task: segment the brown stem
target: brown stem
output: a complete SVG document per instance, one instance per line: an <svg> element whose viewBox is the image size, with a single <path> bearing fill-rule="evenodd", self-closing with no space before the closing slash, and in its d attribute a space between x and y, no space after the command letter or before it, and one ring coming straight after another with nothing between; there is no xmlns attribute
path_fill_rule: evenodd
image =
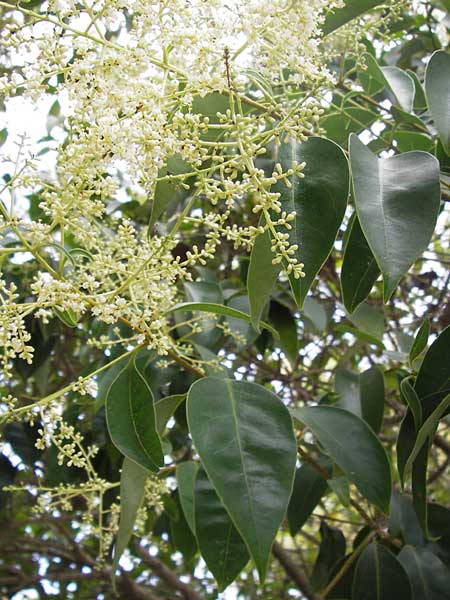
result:
<svg viewBox="0 0 450 600"><path fill-rule="evenodd" d="M272 552L279 562L288 576L294 581L304 596L309 600L318 600L312 590L308 581L301 571L298 566L281 544L275 541L272 547Z"/></svg>

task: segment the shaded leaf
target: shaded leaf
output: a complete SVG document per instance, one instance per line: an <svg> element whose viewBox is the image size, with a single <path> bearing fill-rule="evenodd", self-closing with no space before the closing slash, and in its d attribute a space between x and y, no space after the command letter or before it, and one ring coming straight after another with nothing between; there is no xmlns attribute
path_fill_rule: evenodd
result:
<svg viewBox="0 0 450 600"><path fill-rule="evenodd" d="M443 50L438 50L432 56L427 65L425 81L425 88L430 112L439 135L440 140L445 151L450 155L450 54Z"/></svg>
<svg viewBox="0 0 450 600"><path fill-rule="evenodd" d="M185 461L178 464L176 468L176 475L178 487L178 493L182 509L188 525L195 536L194 502L194 486L199 465L191 461Z"/></svg>
<svg viewBox="0 0 450 600"><path fill-rule="evenodd" d="M411 364L418 355L426 348L430 331L430 322L427 317L423 322L417 333L410 351L409 356L409 360Z"/></svg>
<svg viewBox="0 0 450 600"><path fill-rule="evenodd" d="M195 482L195 520L196 534L200 551L208 568L213 574L218 584L219 591L223 591L237 576L247 563L250 558L245 544L209 480L204 469L199 468Z"/></svg>
<svg viewBox="0 0 450 600"><path fill-rule="evenodd" d="M406 544L402 549L398 556L398 560L403 566L408 575L412 590L412 600L450 600L450 572L437 556L427 548L415 547Z"/></svg>
<svg viewBox="0 0 450 600"><path fill-rule="evenodd" d="M352 594L352 600L411 600L411 588L406 571L396 557L383 545L374 542L366 547L359 558L355 570Z"/></svg>
<svg viewBox="0 0 450 600"><path fill-rule="evenodd" d="M316 561L314 565L311 577L311 584L314 590L318 590L325 586L333 569L337 562L345 556L346 546L346 541L344 536L340 530L335 527L329 526L323 519L320 524L321 543Z"/></svg>
<svg viewBox="0 0 450 600"><path fill-rule="evenodd" d="M351 313L361 304L369 294L380 273L379 267L365 238L357 217L355 212L349 225L349 233L346 241L341 272L341 283L343 302L346 309Z"/></svg>
<svg viewBox="0 0 450 600"><path fill-rule="evenodd" d="M385 450L374 433L366 423L351 413L341 408L326 406L291 409L294 418L309 427L330 456L367 499L375 504L384 512L388 513L391 491L391 478L389 461Z"/></svg>
<svg viewBox="0 0 450 600"><path fill-rule="evenodd" d="M295 535L304 525L324 494L327 492L327 482L315 468L307 463L303 463L296 471L292 495L289 503L287 515L291 535ZM331 473L330 465L328 464L326 468Z"/></svg>

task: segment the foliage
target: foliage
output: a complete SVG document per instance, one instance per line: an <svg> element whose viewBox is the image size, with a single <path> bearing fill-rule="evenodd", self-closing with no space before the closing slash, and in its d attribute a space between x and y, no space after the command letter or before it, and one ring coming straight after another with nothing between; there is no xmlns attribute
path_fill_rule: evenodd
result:
<svg viewBox="0 0 450 600"><path fill-rule="evenodd" d="M7 121L22 102L48 106L47 133L42 139L14 138L5 127L0 133L3 154L0 229L1 450L0 459L0 593L16 599L30 589L36 597L156 599L245 598L450 599L449 423L450 389L449 211L450 169L449 5L447 1L275 0L270 5L251 0L158 0L100 0L94 3L32 0L18 4L0 1L3 36L0 88Z"/></svg>

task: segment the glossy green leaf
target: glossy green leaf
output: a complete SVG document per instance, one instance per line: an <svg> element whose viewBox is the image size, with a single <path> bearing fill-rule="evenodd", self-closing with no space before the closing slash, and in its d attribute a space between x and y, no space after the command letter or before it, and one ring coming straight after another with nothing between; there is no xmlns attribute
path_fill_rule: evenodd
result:
<svg viewBox="0 0 450 600"><path fill-rule="evenodd" d="M178 394L164 397L154 403L154 406L156 418L156 428L159 435L162 436L168 421L173 415L178 407L186 398L186 394Z"/></svg>
<svg viewBox="0 0 450 600"><path fill-rule="evenodd" d="M251 252L248 272L247 277L247 286L250 308L251 321L255 329L259 332L259 324L262 317L263 311L268 302L280 270L280 265L273 265L272 262L274 255L271 251L271 240L269 232L265 231L263 234L259 234L256 238Z"/></svg>
<svg viewBox="0 0 450 600"><path fill-rule="evenodd" d="M249 561L249 553L243 540L209 480L204 468L200 468L195 481L195 520L196 534L201 555L204 559L208 568L213 574L218 584L219 591L223 591L237 576Z"/></svg>
<svg viewBox="0 0 450 600"><path fill-rule="evenodd" d="M0 130L0 148L4 144L8 136L8 132L6 128L2 128L4 129Z"/></svg>
<svg viewBox="0 0 450 600"><path fill-rule="evenodd" d="M341 408L326 406L291 409L294 418L309 427L330 456L365 497L376 505L384 512L388 513L391 491L391 477L389 461L385 450L370 427L366 423L350 412Z"/></svg>
<svg viewBox="0 0 450 600"><path fill-rule="evenodd" d="M134 461L125 457L123 462L121 475L120 490L120 513L119 528L116 541L114 548L113 563L113 572L118 566L120 558L127 545L132 535L138 510L142 503L144 497L145 485L149 472Z"/></svg>
<svg viewBox="0 0 450 600"><path fill-rule="evenodd" d="M378 118L377 113L367 109L356 107L347 103L338 110L333 107L321 120L321 126L325 129L327 137L344 147L347 145L348 137L350 133L358 133L370 127Z"/></svg>
<svg viewBox="0 0 450 600"><path fill-rule="evenodd" d="M301 317L304 323L305 327L311 325L313 331L321 333L325 331L328 319L326 311L322 304L310 296L307 296L304 301Z"/></svg>
<svg viewBox="0 0 450 600"><path fill-rule="evenodd" d="M357 217L355 212L349 225L350 230L345 244L342 268L341 271L341 285L343 301L345 307L350 314L362 303L369 294L380 273L379 267L365 238Z"/></svg>
<svg viewBox="0 0 450 600"><path fill-rule="evenodd" d="M372 153L355 135L350 135L350 155L356 206L359 220L366 239L376 259L382 273L384 282L384 301L388 301L400 280L412 264L426 248L434 230L440 203L439 164L435 157L423 152L413 152L381 159Z"/></svg>
<svg viewBox="0 0 450 600"><path fill-rule="evenodd" d="M240 319L241 319L250 323L251 319L250 315L239 310L225 305L205 302L183 302L173 306L168 312L174 312L182 310L185 311L198 311ZM275 329L265 322L261 322L261 326L269 331L278 339L278 335Z"/></svg>
<svg viewBox="0 0 450 600"><path fill-rule="evenodd" d="M248 322L241 319L237 319L233 317L228 317L226 318L230 331L236 336L235 341L238 348L245 348L251 345L258 336L258 333L253 326L251 322ZM228 307L239 310L246 314L250 312L249 299L246 294L235 294L226 302Z"/></svg>
<svg viewBox="0 0 450 600"><path fill-rule="evenodd" d="M292 175L289 179L291 185L289 189L282 180L272 187L272 191L281 194L279 199L283 211L290 213L296 211L296 216L289 234L289 240L292 245L297 245L298 249L294 255L304 266L305 277L296 279L291 274L290 281L294 297L299 307L302 308L307 293L315 278L331 251L346 209L349 187L349 176L347 160L341 148L333 142L323 138L312 137L300 144L293 141L282 144L278 157L278 161L285 171L291 168L295 160L299 163L306 162L303 179Z"/></svg>
<svg viewBox="0 0 450 600"><path fill-rule="evenodd" d="M450 600L450 571L434 553L427 548L415 547L406 544L402 549L397 558L404 568L409 578L412 590L412 600Z"/></svg>
<svg viewBox="0 0 450 600"><path fill-rule="evenodd" d="M429 109L443 146L449 156L450 154L450 54L443 50L438 50L432 56L427 65L425 81L425 88Z"/></svg>
<svg viewBox="0 0 450 600"><path fill-rule="evenodd" d="M375 80L379 84L386 88L390 92L393 97L393 101L399 105L405 112L410 113L412 110L415 91L415 87L414 80L406 72L399 68L394 66L383 67L379 65L375 57L368 53L363 54L367 69L367 74Z"/></svg>
<svg viewBox="0 0 450 600"><path fill-rule="evenodd" d="M343 7L334 10L328 14L322 29L324 35L328 35L345 24L369 11L382 3L382 0L345 0Z"/></svg>
<svg viewBox="0 0 450 600"><path fill-rule="evenodd" d="M427 345L430 332L430 322L427 317L423 322L417 333L410 351L409 356L409 360L411 364L418 355L424 350Z"/></svg>
<svg viewBox="0 0 450 600"><path fill-rule="evenodd" d="M184 287L186 295L186 301L190 302L205 303L210 303L224 305L224 296L221 288L217 281L196 281L194 282L185 282ZM201 315L193 315L200 318L198 320L202 330L190 337L193 342L201 345L207 348L212 347L219 341L222 335L221 329L217 327L217 318L211 314L205 314ZM180 327L180 335L190 333L189 327ZM181 315L182 322L185 320L185 315ZM179 320L180 315L174 315Z"/></svg>
<svg viewBox="0 0 450 600"><path fill-rule="evenodd" d="M335 380L334 389L338 396L338 401L335 405L350 411L361 418L372 427L377 434L381 426L384 409L384 382L383 375L378 367L374 367L360 374L347 370L338 370L335 375Z"/></svg>
<svg viewBox="0 0 450 600"><path fill-rule="evenodd" d="M415 390L411 383L411 377L406 377L408 378L403 379L400 385L401 393L403 397L406 401L411 412L413 416L416 431L418 431L422 423L422 406Z"/></svg>
<svg viewBox="0 0 450 600"><path fill-rule="evenodd" d="M317 470L307 463L303 463L297 470L295 475L293 491L289 504L287 514L290 532L293 536L301 529L327 490L327 482ZM327 469L331 476L331 471L328 464Z"/></svg>
<svg viewBox="0 0 450 600"><path fill-rule="evenodd" d="M106 417L108 429L113 443L123 455L147 469L153 471L157 471L164 461L160 439L156 429L156 419L152 392L144 377L137 368L133 357L122 369L111 383L106 396Z"/></svg>
<svg viewBox="0 0 450 600"><path fill-rule="evenodd" d="M176 468L176 476L178 487L178 492L181 506L187 522L192 532L195 534L194 505L194 485L198 469L198 465L192 461L185 461L178 464Z"/></svg>
<svg viewBox="0 0 450 600"><path fill-rule="evenodd" d="M352 594L352 600L411 600L411 588L406 571L393 553L389 551L386 547L378 543L374 542L365 548L358 560L355 571Z"/></svg>
<svg viewBox="0 0 450 600"><path fill-rule="evenodd" d="M340 530L335 527L328 525L323 519L320 524L320 528L321 542L318 555L314 565L311 577L311 584L314 590L318 590L325 586L333 569L337 562L345 556L346 546L346 541L344 536Z"/></svg>
<svg viewBox="0 0 450 600"><path fill-rule="evenodd" d="M209 478L235 525L244 540L257 567L261 580L264 580L272 542L285 514L292 490L296 458L296 442L288 410L278 397L259 385L252 383L207 377L193 384L188 392L187 409L189 429L195 445Z"/></svg>

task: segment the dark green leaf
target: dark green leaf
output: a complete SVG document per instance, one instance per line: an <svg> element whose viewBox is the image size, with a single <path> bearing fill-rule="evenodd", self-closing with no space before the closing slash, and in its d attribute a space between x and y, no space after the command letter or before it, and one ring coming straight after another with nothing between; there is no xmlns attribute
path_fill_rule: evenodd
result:
<svg viewBox="0 0 450 600"><path fill-rule="evenodd" d="M411 364L418 355L424 350L428 342L429 335L430 331L430 321L426 317L422 324L417 333L413 344L409 354L409 360Z"/></svg>
<svg viewBox="0 0 450 600"><path fill-rule="evenodd" d="M412 600L450 600L450 572L437 556L427 548L414 547L410 545L406 545L402 549L398 556L398 560L403 566L409 578L412 589Z"/></svg>
<svg viewBox="0 0 450 600"><path fill-rule="evenodd" d="M343 409L329 406L309 407L291 410L294 418L309 427L330 456L339 466L365 497L376 505L384 512L388 513L391 491L391 477L389 461L385 450L374 433L366 423L351 413Z"/></svg>
<svg viewBox="0 0 450 600"><path fill-rule="evenodd" d="M349 225L350 230L345 244L342 268L341 273L341 283L343 300L345 308L351 313L362 303L369 294L380 273L378 265L367 243L355 212Z"/></svg>
<svg viewBox="0 0 450 600"><path fill-rule="evenodd" d="M415 87L414 106L414 110L416 113L421 112L427 109L427 103L424 89L416 73L411 70L407 70L408 75L413 79Z"/></svg>
<svg viewBox="0 0 450 600"><path fill-rule="evenodd" d="M200 467L195 482L195 520L196 534L201 555L218 583L219 591L223 591L236 577L248 562L249 556L247 548L238 531L229 516L208 478L204 469Z"/></svg>
<svg viewBox="0 0 450 600"><path fill-rule="evenodd" d="M394 490L392 495L389 519L389 532L394 537L402 539L404 543L411 544L418 546L425 544L425 539L412 503L411 498Z"/></svg>
<svg viewBox="0 0 450 600"><path fill-rule="evenodd" d="M349 482L346 476L342 475L334 476L327 481L328 485L332 491L336 494L340 502L347 508L350 504L350 491Z"/></svg>
<svg viewBox="0 0 450 600"><path fill-rule="evenodd" d="M298 343L297 322L289 309L285 306L277 302L272 301L270 306L269 319L279 335L280 345L291 365L294 366L298 353Z"/></svg>
<svg viewBox="0 0 450 600"><path fill-rule="evenodd" d="M438 50L432 56L428 63L426 71L425 84L426 94L431 115L443 146L449 156L450 154L450 54L442 50Z"/></svg>
<svg viewBox="0 0 450 600"><path fill-rule="evenodd" d="M352 596L352 600L411 600L411 588L406 571L396 557L384 546L374 542L365 548L358 560L355 571L354 578Z"/></svg>
<svg viewBox="0 0 450 600"><path fill-rule="evenodd" d="M406 273L410 266L426 248L434 230L440 203L439 164L435 157L419 151L380 159L369 150L353 133L350 137L350 155L356 204L359 220L365 236L383 275L385 303L390 298L402 276Z"/></svg>
<svg viewBox="0 0 450 600"><path fill-rule="evenodd" d="M418 373L414 388L417 394L421 400L433 396L442 398L445 394L450 392L450 326L448 326L433 342L426 353Z"/></svg>
<svg viewBox="0 0 450 600"><path fill-rule="evenodd" d="M295 475L294 486L287 513L289 526L291 534L295 535L304 525L324 494L327 490L327 482L317 470L307 463L303 463L297 471ZM327 464L330 474L332 472Z"/></svg>
<svg viewBox="0 0 450 600"><path fill-rule="evenodd" d="M296 217L289 232L289 240L292 245L298 245L298 249L294 256L304 265L305 278L295 279L293 275L289 278L297 305L301 308L315 277L327 258L332 248L346 209L349 187L348 163L342 149L333 142L323 138L312 137L302 144L291 141L282 145L277 159L285 171L292 167L294 160L299 163L306 162L303 180L293 175L289 179L291 185L289 189L284 182L278 182L272 189L280 194L280 201L283 210L289 213L296 211Z"/></svg>
<svg viewBox="0 0 450 600"><path fill-rule="evenodd" d="M209 478L234 523L245 542L254 560L262 581L264 579L273 540L284 516L292 490L296 458L296 443L289 412L279 398L258 384L207 377L194 383L188 393L187 410L189 427L193 440Z"/></svg>
<svg viewBox="0 0 450 600"><path fill-rule="evenodd" d="M269 299L280 270L280 265L273 265L272 262L274 255L271 251L271 240L269 232L265 231L263 234L259 234L256 238L250 256L250 262L247 277L247 286L250 308L251 321L255 329L259 332L259 324L265 307Z"/></svg>
<svg viewBox="0 0 450 600"><path fill-rule="evenodd" d="M416 392L414 388L410 383L411 377L406 377L408 378L403 379L400 386L402 396L406 401L411 412L413 416L416 431L418 431L422 423L422 406Z"/></svg>
<svg viewBox="0 0 450 600"><path fill-rule="evenodd" d="M113 562L113 572L117 568L121 555L127 546L132 534L138 510L143 500L145 488L145 483L148 475L148 471L132 460L125 457L123 463L122 468L120 488L120 513L119 528L114 549Z"/></svg>
<svg viewBox="0 0 450 600"><path fill-rule="evenodd" d="M189 526L184 515L181 505L179 496L176 492L174 498L177 510L177 519L170 518L170 533L172 542L174 549L180 551L185 561L190 562L196 554L198 549L196 539Z"/></svg>
<svg viewBox="0 0 450 600"><path fill-rule="evenodd" d="M121 453L141 466L152 471L157 471L164 461L160 439L156 430L156 421L153 397L151 390L142 374L137 369L134 357L121 370L111 384L106 396L106 416L108 429L113 443Z"/></svg>
<svg viewBox="0 0 450 600"><path fill-rule="evenodd" d="M378 367L374 367L360 374L345 370L337 370L335 377L335 391L338 395L338 401L335 405L350 411L361 418L371 426L376 434L380 430L384 409L384 382L383 375Z"/></svg>
<svg viewBox="0 0 450 600"><path fill-rule="evenodd" d="M176 475L178 487L178 492L181 506L188 525L194 535L196 527L194 517L194 486L199 465L191 461L184 461L186 462L179 463L176 468Z"/></svg>
<svg viewBox="0 0 450 600"><path fill-rule="evenodd" d="M323 519L320 524L321 544L319 549L319 553L316 560L311 577L311 584L314 590L318 590L325 586L333 569L337 562L345 556L346 546L346 541L344 536L340 530L334 527L327 525Z"/></svg>

